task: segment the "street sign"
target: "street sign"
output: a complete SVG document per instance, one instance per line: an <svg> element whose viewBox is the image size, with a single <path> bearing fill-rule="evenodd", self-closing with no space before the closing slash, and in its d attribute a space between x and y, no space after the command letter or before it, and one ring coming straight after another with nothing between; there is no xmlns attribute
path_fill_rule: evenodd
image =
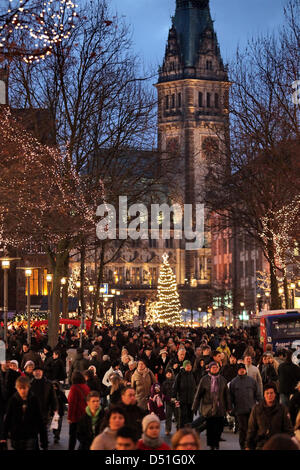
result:
<svg viewBox="0 0 300 470"><path fill-rule="evenodd" d="M108 283L103 283L105 284L101 284L100 287L102 290L103 288L103 293L104 295L108 294Z"/></svg>

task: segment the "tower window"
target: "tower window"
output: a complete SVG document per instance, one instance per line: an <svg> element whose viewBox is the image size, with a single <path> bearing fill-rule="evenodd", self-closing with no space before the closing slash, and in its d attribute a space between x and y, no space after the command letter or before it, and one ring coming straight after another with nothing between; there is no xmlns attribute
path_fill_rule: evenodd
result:
<svg viewBox="0 0 300 470"><path fill-rule="evenodd" d="M212 70L212 61L211 60L207 60L206 63L206 69L208 70Z"/></svg>
<svg viewBox="0 0 300 470"><path fill-rule="evenodd" d="M207 107L211 107L211 93L207 93Z"/></svg>
<svg viewBox="0 0 300 470"><path fill-rule="evenodd" d="M218 93L215 93L215 108L219 108L219 97Z"/></svg>
<svg viewBox="0 0 300 470"><path fill-rule="evenodd" d="M177 96L178 100L178 106L180 109L181 105L181 93L178 93L178 98Z"/></svg>
<svg viewBox="0 0 300 470"><path fill-rule="evenodd" d="M199 92L198 97L198 103L199 107L203 107L203 93L201 92Z"/></svg>
<svg viewBox="0 0 300 470"><path fill-rule="evenodd" d="M169 95L166 95L165 98L165 108L168 109L169 109Z"/></svg>
<svg viewBox="0 0 300 470"><path fill-rule="evenodd" d="M171 107L174 108L175 108L175 94L172 94L171 99L172 100L171 103Z"/></svg>

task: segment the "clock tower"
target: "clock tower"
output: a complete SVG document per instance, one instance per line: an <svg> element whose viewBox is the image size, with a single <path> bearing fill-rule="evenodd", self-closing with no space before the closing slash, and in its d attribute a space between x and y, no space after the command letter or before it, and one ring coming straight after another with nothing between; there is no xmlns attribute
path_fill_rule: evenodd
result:
<svg viewBox="0 0 300 470"><path fill-rule="evenodd" d="M4 68L5 69L0 69L0 105L7 105L8 103L8 73L6 69Z"/></svg>
<svg viewBox="0 0 300 470"><path fill-rule="evenodd" d="M173 152L178 160L178 185L181 195L181 201L186 204L202 203L205 190L205 182L207 171L206 165L209 158L217 152L225 154L221 148L226 140L228 129L228 96L230 84L221 56L218 42L210 12L209 0L176 0L176 9L169 34L163 63L159 70L159 78L156 86L158 94L158 146L162 155ZM210 283L211 260L209 219L207 215L205 226L205 244L202 249L195 251L184 250L184 278L195 285Z"/></svg>

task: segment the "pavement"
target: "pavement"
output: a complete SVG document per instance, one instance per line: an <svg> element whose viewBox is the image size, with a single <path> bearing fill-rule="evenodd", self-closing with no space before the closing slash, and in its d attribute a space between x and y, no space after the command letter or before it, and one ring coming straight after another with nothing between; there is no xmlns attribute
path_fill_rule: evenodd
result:
<svg viewBox="0 0 300 470"><path fill-rule="evenodd" d="M60 443L54 444L52 435L52 431L49 432L49 450L68 450L68 435L69 427L66 416L64 416L60 440ZM225 440L220 442L220 450L228 451L236 450L240 450L238 439L238 433L234 434L228 427L225 427L222 437ZM171 446L171 441L172 433L176 432L175 424L173 424L172 432L170 436L165 436L165 426L163 421L162 423L161 436L165 442ZM200 434L201 446L202 450L209 450L206 445L206 431L204 431Z"/></svg>

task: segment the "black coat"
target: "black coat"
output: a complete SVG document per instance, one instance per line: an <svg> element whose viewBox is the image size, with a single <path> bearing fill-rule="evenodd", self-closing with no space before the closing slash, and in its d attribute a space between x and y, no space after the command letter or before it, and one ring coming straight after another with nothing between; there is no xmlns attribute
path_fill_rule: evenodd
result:
<svg viewBox="0 0 300 470"><path fill-rule="evenodd" d="M50 380L63 381L67 378L66 370L64 366L63 360L58 357L59 358L53 359L53 357L51 361L49 364L48 370L48 374L45 376Z"/></svg>
<svg viewBox="0 0 300 470"><path fill-rule="evenodd" d="M97 421L93 429L92 424L92 419L86 412L82 417L77 425L77 438L80 443L79 450L89 450L92 443L94 439L100 433L100 429L104 416L104 412L102 408L97 417Z"/></svg>
<svg viewBox="0 0 300 470"><path fill-rule="evenodd" d="M88 359L84 358L82 353L77 353L77 354L74 361L72 363L69 372L69 381L71 384L71 380L73 372L78 370L81 372L83 372L89 368L90 362Z"/></svg>
<svg viewBox="0 0 300 470"><path fill-rule="evenodd" d="M23 401L17 391L10 399L8 404L7 411L4 422L4 429L2 439L6 441L9 436L13 440L24 440L36 438L40 435L42 449L47 447L47 434L39 403L37 397L29 393L26 401Z"/></svg>
<svg viewBox="0 0 300 470"><path fill-rule="evenodd" d="M238 364L228 364L224 366L222 370L222 375L226 380L228 383L232 381L237 375L238 371Z"/></svg>
<svg viewBox="0 0 300 470"><path fill-rule="evenodd" d="M284 362L279 365L278 369L279 387L279 392L288 396L294 393L295 387L300 380L300 367L295 364L291 362Z"/></svg>
<svg viewBox="0 0 300 470"><path fill-rule="evenodd" d="M2 404L4 409L9 400L15 393L16 392L15 385L17 379L20 375L20 373L11 369L8 369L8 370L4 372L0 369L0 397L2 397L2 402L0 405L0 410Z"/></svg>
<svg viewBox="0 0 300 470"><path fill-rule="evenodd" d="M300 411L300 391L296 390L292 397L291 397L289 405L289 409L291 417L292 424L295 425L295 423L297 415Z"/></svg>
<svg viewBox="0 0 300 470"><path fill-rule="evenodd" d="M48 379L43 377L40 379L34 379L31 384L30 393L35 395L38 399L43 417L46 420L56 411L58 410L58 403L56 394L54 390L53 385Z"/></svg>
<svg viewBox="0 0 300 470"><path fill-rule="evenodd" d="M172 393L174 398L178 399L182 404L192 404L194 396L196 389L196 383L194 377L193 372L188 372L182 368L176 377L174 384Z"/></svg>

